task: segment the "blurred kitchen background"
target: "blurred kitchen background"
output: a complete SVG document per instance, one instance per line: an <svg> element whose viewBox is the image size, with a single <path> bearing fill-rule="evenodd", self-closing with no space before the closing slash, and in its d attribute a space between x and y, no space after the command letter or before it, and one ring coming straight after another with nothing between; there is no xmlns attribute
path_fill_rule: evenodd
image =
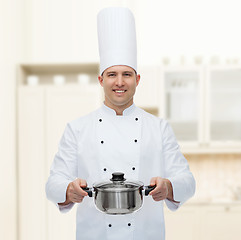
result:
<svg viewBox="0 0 241 240"><path fill-rule="evenodd" d="M0 151L1 155L0 182L1 189L0 216L0 240L58 240L75 239L75 210L67 214L60 214L52 203L46 200L44 187L54 154L66 123L99 107L103 100L102 90L98 85L97 79L99 68L96 21L96 16L99 10L108 6L126 6L132 10L136 19L138 50L138 62L141 79L135 99L137 105L158 116L166 118L173 128L183 153L187 158L197 181L196 195L179 210L174 213L166 209L166 230L167 240L183 239L188 240L239 240L241 235L240 221L241 217L241 60L240 8L237 1L231 0L196 0L148 0L88 0L14 0L8 1L0 0Z"/></svg>

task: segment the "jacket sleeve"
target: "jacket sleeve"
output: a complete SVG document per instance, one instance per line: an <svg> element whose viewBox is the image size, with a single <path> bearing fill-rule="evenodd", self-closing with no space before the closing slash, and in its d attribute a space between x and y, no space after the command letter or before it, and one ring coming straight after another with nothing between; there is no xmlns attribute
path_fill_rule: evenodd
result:
<svg viewBox="0 0 241 240"><path fill-rule="evenodd" d="M58 203L65 202L66 198L66 191L69 184L72 181L77 177L77 142L75 137L74 132L69 124L68 124L65 129L64 133L59 144L58 151L54 158L50 171L50 174L45 187L46 191L46 197L58 206L61 212L67 212L72 208L74 204L70 204L66 206L59 206Z"/></svg>
<svg viewBox="0 0 241 240"><path fill-rule="evenodd" d="M166 199L165 202L169 209L173 211L177 209L185 202L194 195L195 191L195 180L189 168L188 162L181 152L172 129L168 123L164 120L163 129L163 151L164 177L170 180L173 188L173 196L175 201L180 203L175 203Z"/></svg>

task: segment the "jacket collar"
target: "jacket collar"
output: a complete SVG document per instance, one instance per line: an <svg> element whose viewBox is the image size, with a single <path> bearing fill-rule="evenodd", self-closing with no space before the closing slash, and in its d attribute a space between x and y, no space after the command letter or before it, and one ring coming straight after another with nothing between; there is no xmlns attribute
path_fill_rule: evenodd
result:
<svg viewBox="0 0 241 240"><path fill-rule="evenodd" d="M111 108L110 108L103 103L102 108L101 108L106 114L114 116L117 116L115 110ZM135 109L136 109L136 105L133 103L130 107L127 108L123 111L123 115L120 116L128 116L134 113Z"/></svg>

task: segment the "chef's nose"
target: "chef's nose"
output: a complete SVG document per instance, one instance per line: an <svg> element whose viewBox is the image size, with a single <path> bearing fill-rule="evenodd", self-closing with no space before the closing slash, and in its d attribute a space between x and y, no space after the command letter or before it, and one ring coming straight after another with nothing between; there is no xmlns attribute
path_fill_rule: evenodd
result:
<svg viewBox="0 0 241 240"><path fill-rule="evenodd" d="M120 87L124 85L124 81L122 76L120 73L118 76L117 74L116 82L116 86Z"/></svg>

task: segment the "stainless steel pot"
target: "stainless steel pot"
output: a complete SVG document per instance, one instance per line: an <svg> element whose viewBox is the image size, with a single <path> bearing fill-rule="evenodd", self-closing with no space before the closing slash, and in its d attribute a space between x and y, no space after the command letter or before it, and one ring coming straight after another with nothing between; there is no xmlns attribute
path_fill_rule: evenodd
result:
<svg viewBox="0 0 241 240"><path fill-rule="evenodd" d="M88 188L83 188L88 193L89 197L94 197L95 204L98 210L107 214L114 214L112 215L121 214L127 214L132 213L140 209L143 203L143 191L146 196L150 194L148 193L153 190L156 186L144 186L143 182L137 181L127 181L124 177L124 173L117 172L112 174L112 178L107 182L102 182L94 184L92 189Z"/></svg>

